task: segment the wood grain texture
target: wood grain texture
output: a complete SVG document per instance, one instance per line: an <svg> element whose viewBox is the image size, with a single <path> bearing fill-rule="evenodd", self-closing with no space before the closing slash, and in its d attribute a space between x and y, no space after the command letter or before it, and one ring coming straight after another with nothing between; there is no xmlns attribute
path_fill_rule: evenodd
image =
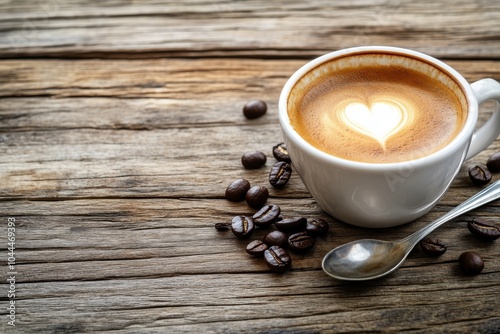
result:
<svg viewBox="0 0 500 334"><path fill-rule="evenodd" d="M244 203L233 203L224 199L224 189L235 178L246 177L253 184L268 185L268 172L274 161L270 149L281 140L276 103L286 79L311 57L333 49L358 44L383 44L405 46L425 51L444 59L471 82L488 76L500 81L500 27L495 23L500 11L498 1L456 2L447 5L429 1L304 1L180 1L176 2L109 0L94 3L80 0L36 2L0 1L0 124L0 240L6 245L8 218L16 219L16 328L7 325L7 250L4 246L1 257L0 332L27 333L141 332L164 333L310 333L401 332L418 333L496 333L500 327L500 243L479 241L467 230L466 221L479 216L498 223L500 202L493 202L448 223L432 234L448 243L447 253L432 259L416 248L399 270L384 279L358 284L335 281L321 271L321 259L329 249L359 238L398 239L424 226L478 191L468 178L467 168L500 151L500 139L464 165L449 190L434 209L416 222L395 228L372 230L348 226L324 214L295 173L284 190L271 189L269 202L279 205L287 216L323 217L329 221L331 232L318 240L314 250L304 255L292 254L292 270L280 275L270 273L261 259L252 258L243 251L248 241L237 239L229 232L216 232L214 223L230 221L233 216L255 212ZM485 270L478 276L463 276L456 260L467 249L483 255ZM242 114L243 104L256 97L268 102L268 113L262 118L247 121ZM240 162L242 153L259 149L268 155L265 168L245 171ZM493 105L481 108L480 123L487 119ZM262 238L268 230L257 230L252 238Z"/></svg>
<svg viewBox="0 0 500 334"><path fill-rule="evenodd" d="M247 1L203 0L168 2L156 1L71 1L49 0L45 2L36 1L25 3L6 1L0 3L0 56L5 57L130 57L172 56L185 57L225 57L229 56L248 57L309 57L346 47L370 44L404 46L445 57L493 58L500 55L500 28L497 22L500 15L500 4L494 0L441 2L437 1L387 0L298 1L269 1L255 0Z"/></svg>
<svg viewBox="0 0 500 334"><path fill-rule="evenodd" d="M328 250L350 240L369 237L400 238L433 220L478 190L470 184L465 166L437 208L417 222L402 227L374 231L347 226L325 215L312 199L296 174L284 190L271 190L271 198L287 215L328 218L333 232L319 240L314 250L305 256L293 255L293 270L281 276L269 273L261 260L250 258L244 251L246 242L235 239L230 232L217 232L213 227L216 222L229 222L234 215L254 213L245 203L230 203L223 198L224 189L231 180L243 176L255 184L267 185L267 173L273 161L271 147L281 140L275 103L285 79L304 61L250 60L152 60L118 61L111 60L59 61L1 61L1 71L16 87L2 83L0 167L2 172L2 221L15 216L17 223L18 300L19 320L29 331L56 332L118 330L131 333L141 329L175 332L218 332L287 330L291 332L329 332L427 330L487 331L499 325L496 299L500 272L499 249L494 243L479 242L468 233L465 221L476 216L497 220L500 205L494 202L441 228L435 235L449 243L448 252L434 260L415 250L397 273L375 283L351 284L330 280L321 270L321 259ZM481 252L487 265L482 274L473 278L460 275L456 259L465 249ZM486 74L498 78L500 73L490 70L497 63L456 61L451 63L472 81ZM258 96L270 101L268 115L253 121L245 120L240 109L248 99ZM243 151L261 149L269 156L267 166L258 170L243 170L239 160ZM470 163L481 162L500 148L498 141ZM254 238L262 238L267 231L257 231ZM255 314L265 304L266 314Z"/></svg>
<svg viewBox="0 0 500 334"><path fill-rule="evenodd" d="M250 150L263 150L269 158L267 169L272 165L271 147L282 140L277 117L277 102L281 88L290 74L302 65L304 61L250 60L176 60L137 60L131 61L109 60L55 61L4 61L0 63L0 72L6 78L14 78L0 84L0 91L4 95L0 109L3 154L0 159L4 175L0 198L28 198L131 197L183 197L202 196L220 198L226 185L234 178L245 177L252 182L266 182L268 170L257 172L244 170L239 161L242 154ZM500 78L500 68L492 61L477 62L449 61L472 82L487 74L494 78ZM269 111L266 116L256 120L246 120L242 114L242 107L250 99L259 97L269 102ZM308 193L301 182L293 182L287 196L306 197ZM485 162L488 156L500 148L496 142L473 161ZM480 114L483 119L488 116L488 109ZM277 196L282 192L271 190L271 196ZM470 184L466 178L459 185Z"/></svg>

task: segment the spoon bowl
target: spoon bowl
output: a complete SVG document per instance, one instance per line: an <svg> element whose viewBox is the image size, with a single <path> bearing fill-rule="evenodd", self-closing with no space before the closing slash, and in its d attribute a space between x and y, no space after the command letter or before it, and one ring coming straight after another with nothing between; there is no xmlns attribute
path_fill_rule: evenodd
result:
<svg viewBox="0 0 500 334"><path fill-rule="evenodd" d="M406 249L401 242L393 242L370 239L366 239L361 241L354 241L340 246L332 250L324 257L322 265L323 269L331 276L338 279L346 279L354 281L372 279L383 276L397 269L404 261L409 252L405 253Z"/></svg>
<svg viewBox="0 0 500 334"><path fill-rule="evenodd" d="M394 271L401 266L410 252L418 242L434 230L446 222L462 214L494 200L500 198L500 180L499 180L476 194L435 221L405 238L397 241L386 241L371 239L364 239L351 242L340 246L327 253L323 259L322 264L323 270L330 276L340 280L359 281L374 279L384 276Z"/></svg>

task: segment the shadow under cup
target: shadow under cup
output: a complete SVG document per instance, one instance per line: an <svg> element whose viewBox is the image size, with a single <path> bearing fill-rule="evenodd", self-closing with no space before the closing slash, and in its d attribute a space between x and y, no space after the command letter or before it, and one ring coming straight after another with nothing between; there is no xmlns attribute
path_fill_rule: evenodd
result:
<svg viewBox="0 0 500 334"><path fill-rule="evenodd" d="M449 66L429 56L414 51L387 47L360 47L333 52L311 61L295 72L283 88L279 103L279 116L285 142L295 169L314 198L323 209L335 218L353 225L376 228L395 226L412 221L428 212L437 202L449 187L465 159L477 118L477 102L469 85L464 78ZM416 116L410 115L412 108L418 108L421 103L416 99L412 107L402 112L377 114L376 109L362 110L369 117L376 117L368 123L363 117L356 119L353 112L344 106L340 108L342 116L314 116L318 126L314 131L325 132L343 122L350 122L350 137L338 139L342 134L329 135L322 138L323 142L334 141L333 146L354 145L348 141L361 145L369 144L352 158L328 152L328 144L324 148L302 132L301 113L308 109L304 107L305 96L320 83L333 77L340 76L360 68L374 66L379 70L389 72L396 68L409 69L410 73L417 72L425 77L425 84L417 80L411 84L416 86L436 83L447 88L455 101L456 106L452 113L457 115L455 130L450 130L450 137L430 152L425 150L436 137L442 136L439 126L426 133L422 140L431 141L429 145L425 143L399 160L378 162L363 161L363 155L369 155L374 149L383 152L386 148L379 148L392 140L402 142L402 132L413 133L413 142L420 137L408 124L421 124L427 121L423 112ZM326 93L341 98L332 103L332 110L342 104L343 94L336 91L336 85ZM379 123L381 128L386 127L390 136L369 127ZM374 85L370 88L361 87L365 95L378 92ZM360 79L354 79L354 90L358 89ZM314 100L318 97L313 94L306 98ZM355 128L366 124L367 128ZM321 102L319 108L327 106ZM391 115L396 115L395 122Z"/></svg>

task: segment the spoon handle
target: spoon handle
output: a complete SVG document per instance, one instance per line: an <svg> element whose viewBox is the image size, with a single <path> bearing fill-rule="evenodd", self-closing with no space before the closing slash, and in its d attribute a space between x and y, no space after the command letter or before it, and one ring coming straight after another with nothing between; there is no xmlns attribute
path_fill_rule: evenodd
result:
<svg viewBox="0 0 500 334"><path fill-rule="evenodd" d="M446 222L464 213L474 209L494 200L500 198L500 180L499 180L479 192L447 213L427 226L415 232L404 239L404 241L411 244L413 248L418 242L437 228Z"/></svg>

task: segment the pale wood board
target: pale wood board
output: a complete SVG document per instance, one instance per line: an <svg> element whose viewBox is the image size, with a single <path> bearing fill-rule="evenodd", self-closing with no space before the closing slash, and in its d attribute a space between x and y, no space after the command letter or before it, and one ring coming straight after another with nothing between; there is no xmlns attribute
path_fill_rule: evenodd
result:
<svg viewBox="0 0 500 334"><path fill-rule="evenodd" d="M0 2L0 57L28 56L33 57L142 57L163 56L196 57L202 56L223 57L230 55L244 57L307 57L321 54L340 48L362 45L390 45L408 47L432 54L456 58L493 58L500 54L499 34L500 3L494 0L466 1L359 0L273 1L254 0L244 1L207 0L164 2L155 0L145 1L71 1L49 0L45 2L32 1L27 3L10 1Z"/></svg>

